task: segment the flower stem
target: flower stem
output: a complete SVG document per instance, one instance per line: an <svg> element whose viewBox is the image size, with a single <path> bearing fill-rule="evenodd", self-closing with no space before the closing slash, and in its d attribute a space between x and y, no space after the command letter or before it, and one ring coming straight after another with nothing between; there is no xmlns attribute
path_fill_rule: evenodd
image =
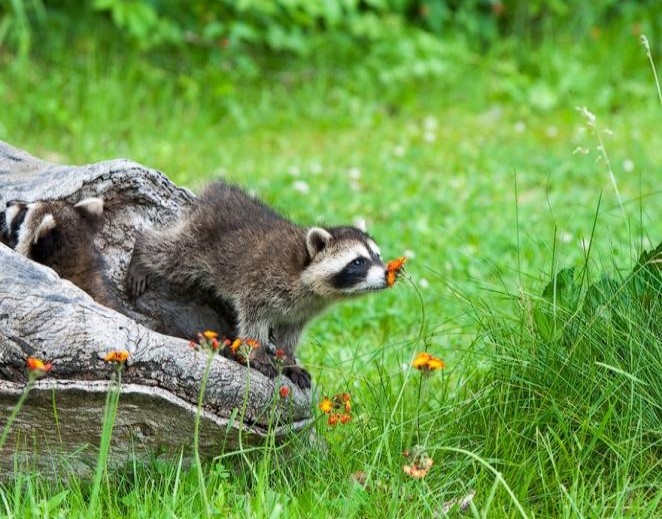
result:
<svg viewBox="0 0 662 519"><path fill-rule="evenodd" d="M199 449L199 433L203 400L210 371L214 355L214 351L210 349L202 381L201 388L199 393L194 428L194 454L200 490L205 510L205 514L208 518L212 515L207 494L205 479L202 467Z"/></svg>
<svg viewBox="0 0 662 519"><path fill-rule="evenodd" d="M116 373L116 377L111 381L107 395L104 410L104 419L102 427L102 433L95 472L87 513L87 517L94 517L98 514L97 510L102 479L107 469L107 463L111 438L120 398L121 390L121 374L122 366L118 365Z"/></svg>
<svg viewBox="0 0 662 519"><path fill-rule="evenodd" d="M3 429L2 435L0 438L0 450L2 449L5 443L12 425L16 418L20 410L24 404L30 391L34 385L35 377L34 379L31 375L17 403L9 417Z"/></svg>

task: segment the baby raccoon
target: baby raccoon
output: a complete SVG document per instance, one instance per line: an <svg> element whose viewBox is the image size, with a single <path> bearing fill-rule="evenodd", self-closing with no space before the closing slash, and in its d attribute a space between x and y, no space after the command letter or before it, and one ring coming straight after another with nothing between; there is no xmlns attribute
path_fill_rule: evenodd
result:
<svg viewBox="0 0 662 519"><path fill-rule="evenodd" d="M194 293L202 291L210 293L220 306L229 305L234 311L236 318L236 333L243 339L254 339L262 345L252 365L268 376L275 376L277 371L266 349L283 348L288 359L294 361L295 348L306 323L334 301L386 288L386 270L376 243L369 235L355 227L302 227L291 222L260 201L250 196L239 187L219 181L209 186L186 217L170 230L148 232L137 239L127 278L128 291L134 298L145 292L149 276L158 277ZM310 386L310 374L293 363L282 371L303 388Z"/></svg>
<svg viewBox="0 0 662 519"><path fill-rule="evenodd" d="M4 215L2 229L3 242L28 258L51 268L61 277L69 280L92 296L96 301L106 306L117 309L119 305L112 293L103 272L103 259L94 244L94 237L101 222L104 202L98 198L87 198L74 205L60 201L41 201L29 203L9 203Z"/></svg>

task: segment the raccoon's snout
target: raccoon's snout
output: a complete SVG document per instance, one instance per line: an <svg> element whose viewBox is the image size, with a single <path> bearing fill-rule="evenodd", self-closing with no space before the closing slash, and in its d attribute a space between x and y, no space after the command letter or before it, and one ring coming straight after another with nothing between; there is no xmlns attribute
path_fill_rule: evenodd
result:
<svg viewBox="0 0 662 519"><path fill-rule="evenodd" d="M388 286L387 281L387 270L383 264L381 264L372 266L368 273L366 281L371 288L377 290L386 288Z"/></svg>
<svg viewBox="0 0 662 519"><path fill-rule="evenodd" d="M345 288L344 292L349 295L357 295L362 293L376 291L384 289L387 287L386 270L384 266L379 264L372 264L369 268L362 279L359 280L351 286Z"/></svg>

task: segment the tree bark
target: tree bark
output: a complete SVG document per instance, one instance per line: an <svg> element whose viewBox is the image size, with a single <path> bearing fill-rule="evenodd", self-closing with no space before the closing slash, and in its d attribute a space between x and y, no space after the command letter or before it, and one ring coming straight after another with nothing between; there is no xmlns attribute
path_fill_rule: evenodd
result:
<svg viewBox="0 0 662 519"><path fill-rule="evenodd" d="M35 383L0 453L0 470L11 470L16 458L35 467L47 467L66 456L67 463L83 468L93 465L99 443L105 398L115 367L102 359L110 350L125 349L131 353L122 373L121 397L113 435L112 461L120 462L132 454L177 453L192 443L196 407L208 358L207 352L192 349L186 340L157 332L173 330L173 323L182 323L182 329L214 328L222 334L231 325L202 299L190 302L163 283L134 303L125 298L124 281L136 234L143 229L169 227L194 199L193 193L174 185L161 173L127 160L112 160L84 166L61 166L39 160L0 141L0 209L9 201L64 200L74 203L92 195L105 200L104 222L96 240L115 294L124 306L122 314L96 303L90 296L46 267L29 260L0 243L0 434L27 383L26 358L31 355L53 363L52 372ZM311 423L311 395L285 378L271 379L232 360L214 354L209 370L209 381L202 401L201 451L209 455L219 454L223 447L258 441L272 431L279 440L291 431L300 431ZM279 396L281 385L290 388L287 399Z"/></svg>

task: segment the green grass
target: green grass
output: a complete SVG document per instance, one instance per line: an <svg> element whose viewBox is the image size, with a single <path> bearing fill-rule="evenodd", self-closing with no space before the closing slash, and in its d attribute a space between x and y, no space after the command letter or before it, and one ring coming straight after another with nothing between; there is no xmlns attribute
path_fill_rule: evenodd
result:
<svg viewBox="0 0 662 519"><path fill-rule="evenodd" d="M580 48L550 43L519 63L510 57L508 43L482 57L463 50L443 76L384 84L353 71L343 75L331 66L312 71L298 65L275 69L259 80L235 80L170 62L165 68L137 55L80 41L73 53L38 54L32 61L5 59L0 76L0 138L44 158L63 163L84 163L123 156L162 170L177 182L195 189L220 176L240 182L295 219L303 223L365 221L388 258L413 251L407 270L412 282L402 281L391 291L343 304L314 321L299 351L322 393L352 392L353 423L333 429L317 423L327 448L310 447L301 438L248 453L227 452L204 467L204 478L197 469L161 461L110 472L96 503L102 517L187 517L203 515L208 506L222 517L432 517L449 500L477 490L469 513L477 517L521 517L520 505L526 517L654 517L660 508L660 363L662 343L652 310L619 298L641 250L653 248L662 236L662 137L659 106L647 59L637 39L621 35ZM0 515L77 517L86 513L93 487L75 476L54 481L20 471L13 482L0 484ZM608 271L616 281L602 287L608 320L586 317L581 304L569 309L538 295L564 265L584 271L578 294ZM402 472L402 450L422 443L436 462L425 480L412 480ZM448 368L425 379L405 365L423 348L446 359ZM574 106L585 106L597 114L601 134L615 178L620 201L594 134ZM366 489L351 480L357 470L367 473ZM659 313L660 286L648 279L656 306Z"/></svg>

